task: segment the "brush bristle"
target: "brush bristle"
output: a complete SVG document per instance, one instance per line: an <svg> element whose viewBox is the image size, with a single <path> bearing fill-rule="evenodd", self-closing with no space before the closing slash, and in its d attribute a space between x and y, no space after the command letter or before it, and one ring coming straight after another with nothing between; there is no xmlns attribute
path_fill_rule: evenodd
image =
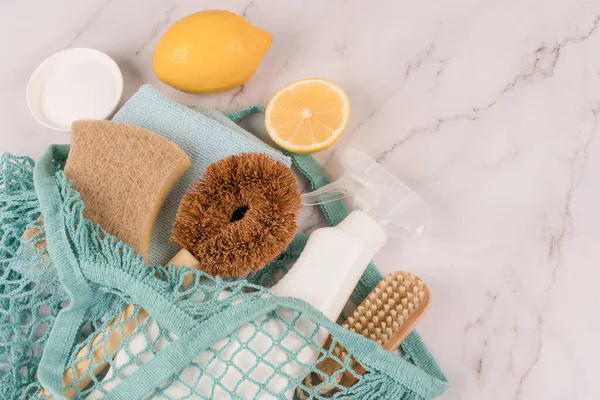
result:
<svg viewBox="0 0 600 400"><path fill-rule="evenodd" d="M417 277L407 272L395 272L386 276L356 309L342 326L352 332L357 333L375 342L388 351L396 349L412 329L429 304L429 292L427 286ZM352 358L348 361L348 351L339 344L335 344L331 354L337 358L327 358L319 363L317 367L321 372L331 377L342 386L349 387L353 386L359 379L355 376L364 374L366 370ZM332 395L339 391L338 386L331 384L325 384L317 391L322 394ZM311 380L316 374L319 381L324 381L324 375L312 373L303 382L308 387L312 386ZM336 374L339 370L345 368L342 364L345 359L352 366L353 372L347 370ZM324 348L331 349L333 339L331 336Z"/></svg>
<svg viewBox="0 0 600 400"><path fill-rule="evenodd" d="M387 276L380 283L356 309L344 324L345 328L371 339L383 346L399 334L407 321L428 302L427 289L423 282L414 275L407 272L395 272Z"/></svg>
<svg viewBox="0 0 600 400"><path fill-rule="evenodd" d="M181 202L172 231L171 241L195 255L199 262L200 268L211 275L218 275L222 277L235 277L263 268L280 254L292 240L297 229L296 220L301 208L301 199L296 180L290 168L264 154L258 153L245 153L224 158L209 165L204 176L192 186Z"/></svg>

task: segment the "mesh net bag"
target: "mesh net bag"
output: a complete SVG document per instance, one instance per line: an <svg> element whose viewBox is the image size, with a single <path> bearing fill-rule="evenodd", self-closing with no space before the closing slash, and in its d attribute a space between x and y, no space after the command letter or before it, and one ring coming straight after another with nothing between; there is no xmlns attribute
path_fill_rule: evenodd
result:
<svg viewBox="0 0 600 400"><path fill-rule="evenodd" d="M35 166L30 158L2 155L0 170L0 398L207 399L433 399L443 392L447 384L443 374L416 332L412 333L401 346L402 356L384 351L377 344L334 323L300 299L275 297L267 289L300 254L308 237L299 234L284 253L272 264L242 280L227 281L185 268L147 266L135 252L83 217L84 204L65 178L62 167L68 154L68 146L52 146ZM294 163L316 188L330 181L311 156L294 156ZM352 300L359 303L383 277L371 263L354 292ZM347 213L341 202L322 207L330 224L339 223ZM327 358L335 360L340 367L330 375L319 370L316 365ZM352 378L352 385L344 386L341 379L344 374ZM332 337L331 345L324 349L322 337Z"/></svg>

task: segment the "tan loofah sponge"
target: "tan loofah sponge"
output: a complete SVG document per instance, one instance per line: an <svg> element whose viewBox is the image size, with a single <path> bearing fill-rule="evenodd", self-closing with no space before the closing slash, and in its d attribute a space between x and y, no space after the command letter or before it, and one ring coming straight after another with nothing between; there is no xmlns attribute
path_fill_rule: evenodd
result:
<svg viewBox="0 0 600 400"><path fill-rule="evenodd" d="M147 258L152 229L157 215L167 195L173 186L190 165L189 158L177 145L147 130L126 124L108 121L84 120L74 122L72 126L71 149L64 171L68 179L73 181L73 188L79 192L86 205L84 216L100 226L109 233L127 244Z"/></svg>

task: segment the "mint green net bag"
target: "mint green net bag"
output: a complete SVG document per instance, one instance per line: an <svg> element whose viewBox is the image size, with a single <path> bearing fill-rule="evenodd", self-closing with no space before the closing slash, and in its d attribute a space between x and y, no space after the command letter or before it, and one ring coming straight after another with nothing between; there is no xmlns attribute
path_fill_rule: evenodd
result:
<svg viewBox="0 0 600 400"><path fill-rule="evenodd" d="M253 399L273 398L284 399L300 393L306 398L323 399L322 390L325 386L337 388L334 399L434 399L447 387L446 379L415 331L401 345L403 357L384 351L375 343L330 321L309 305L297 299L274 297L268 291L276 276L298 257L308 238L298 234L289 247L275 262L244 280L227 281L185 268L146 266L140 256L83 217L84 204L60 171L68 154L68 146L52 146L35 167L30 159L3 155L0 177L0 304L2 313L0 325L0 395L4 398L23 398L39 396L42 386L54 397L125 399L150 398L196 398L209 399L242 398L240 393L254 392ZM331 350L337 342L348 350L348 357L336 360L344 367L335 373L353 372L351 361L360 363L369 373L357 377L358 383L350 388L341 387L334 376L325 376L314 367L320 360L335 356L315 343L316 333L324 329L335 338ZM136 331L113 351L106 355L106 339L94 340L101 327L118 315L126 304L136 304L130 318L136 321ZM293 156L294 164L316 188L329 182L327 175L310 156ZM383 277L371 263L354 292L352 300L358 304ZM329 224L337 224L348 214L342 203L330 203L322 207ZM311 372L320 374L322 382L310 388L304 384L304 377ZM309 320L315 327L310 335L296 328L300 320ZM257 352L252 343L257 337L267 338L271 345ZM283 334L275 336L266 327L273 321L284 327ZM254 357L251 367L240 368L236 357ZM319 357L307 362L301 352L309 348ZM286 353L285 359L275 361L268 355L275 350ZM128 321L121 321L110 329L119 336ZM63 385L62 378L65 371L76 377L74 382ZM301 344L293 351L286 350L287 339ZM299 376L288 375L290 365L303 371ZM189 273L194 276L193 284L186 286L182 282ZM76 357L83 347L88 349L85 359ZM94 363L106 367L96 376ZM238 333L242 328L251 333L242 339ZM256 379L254 372L260 370L265 379ZM90 358L93 353L102 354L100 361ZM32 226L34 235L22 235Z"/></svg>

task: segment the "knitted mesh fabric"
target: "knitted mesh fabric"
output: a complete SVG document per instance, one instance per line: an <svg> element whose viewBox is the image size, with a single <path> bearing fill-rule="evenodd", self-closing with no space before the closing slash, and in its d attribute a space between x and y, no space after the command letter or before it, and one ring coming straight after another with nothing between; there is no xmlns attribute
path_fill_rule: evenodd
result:
<svg viewBox="0 0 600 400"><path fill-rule="evenodd" d="M45 241L43 225L41 224L39 202L33 186L33 174L34 162L28 157L16 157L6 153L0 157L0 399L16 399L27 398L40 390L37 374L42 352L49 337L58 313L70 304L70 296L57 279L56 268L45 246L36 246ZM75 336L75 342L81 342L93 331L99 328L106 319L125 304L111 295L96 290L90 306L82 320L83 327ZM55 159L55 166L59 169L64 163L64 159ZM24 233L28 228L35 233L24 239Z"/></svg>
<svg viewBox="0 0 600 400"><path fill-rule="evenodd" d="M2 312L4 334L0 336L5 372L0 381L0 391L7 398L17 398L38 392L41 384L57 399L64 390L73 390L77 399L91 394L109 399L153 397L174 398L173 388L186 390L192 398L236 398L241 385L256 385L256 398L268 394L277 399L286 399L285 392L299 388L315 399L323 398L315 390L302 385L301 377L287 376L286 364L298 362L305 371L318 373L316 363L333 355L313 342L314 335L301 334L295 327L299 319L309 319L317 329L324 329L349 352L340 371L352 371L348 361L354 358L366 368L369 374L357 377L358 383L351 388L340 387L336 399L370 399L429 400L440 394L448 383L415 332L402 345L404 358L384 351L378 345L335 324L304 302L295 299L274 297L265 289L248 281L227 282L187 268L150 267L132 250L83 217L85 204L54 163L69 151L64 148L56 148L43 157L35 171L35 195L32 190L30 159L25 164L15 157L6 157L1 171L7 171L2 185L0 181L2 249L4 256L0 286L3 295ZM88 360L76 359L81 347L90 346L88 355L104 347L101 341L92 346L93 335L87 335L103 321L112 320L125 302L138 305L130 318L137 318L143 307L150 315L118 349L125 351L130 361L118 368L110 355L105 359L111 366L111 375L104 377L91 376L91 385L81 390L73 384L62 387L63 368L74 371ZM265 353L253 353L252 338L238 339L233 333L247 323L260 335L267 337L273 350L285 351L283 337L274 337L264 327L271 320L283 326L285 335L322 354L312 363L301 363L295 351L283 364L274 364ZM254 380L248 371L240 370L234 358L222 346L222 342L237 346L237 352L248 352L256 357L255 368L271 368L272 374L288 382L285 387L272 387L269 383ZM35 279L22 276L12 266L20 263L39 264L45 262L47 268L56 269L61 286L49 296L49 288L36 287ZM47 240L50 258L31 254L32 245L24 242L19 234L28 226L36 223L40 212L45 216L40 232ZM297 258L306 240L299 235L277 261L265 269L272 274L283 269L286 263ZM227 385L214 370L235 370L239 378L236 386ZM276 312L282 308L288 310L294 317L284 319ZM190 274L194 275L194 284L183 286L183 279ZM142 339L143 346L129 346L134 338ZM325 377L323 384L336 385L333 377ZM300 167L313 168L301 159L296 159ZM47 327L43 333L33 334L41 324ZM332 214L344 212L330 205ZM124 321L113 328L118 331L123 328ZM365 285L377 284L366 278ZM46 307L52 311L45 313L39 311ZM21 373L24 364L29 372ZM83 374L92 374L90 367Z"/></svg>
<svg viewBox="0 0 600 400"><path fill-rule="evenodd" d="M287 380L287 387L272 388L268 383L253 381L250 372L241 370L231 355L216 345L224 342L237 346L238 352L252 352L252 337L245 341L233 334L241 326L250 325L258 335L269 336L263 325L275 321L285 327L284 334L321 353L320 358L302 366L306 372L318 372L314 366L326 357L336 357L313 342L314 335L301 334L294 326L301 319L309 319L317 329L326 329L334 338L333 348L338 343L348 349L350 355L339 362L345 366L340 372L351 371L347 360L354 358L369 371L351 388L341 388L338 399L365 399L430 400L441 394L447 386L446 379L417 333L411 333L401 346L403 358L382 350L378 345L335 324L304 302L294 299L273 297L263 286L270 287L276 274L285 273L286 267L298 257L306 243L307 235L297 235L286 251L267 267L248 276L247 280L228 282L186 268L150 267L129 247L83 217L86 205L61 172L69 147L55 145L40 161L32 173L33 161L4 154L0 169L0 397L13 399L34 396L40 391L42 382L56 400L64 390L74 390L76 398L84 398L91 393L107 399L142 398L175 398L173 388L186 390L191 398L236 398L241 385L256 385L258 398L262 396L283 399L285 390L301 388L310 398L323 399L316 391L302 385L302 377L287 376L284 364L299 363L298 353L291 353L283 364L273 364L265 354L256 354L255 368L270 368L273 375ZM90 354L103 348L102 340L92 346L95 331L101 323L111 321L126 304L138 304L130 317L139 322L135 334L119 346L130 361L118 368L110 355L103 360L111 364L111 375L105 377L92 375L89 367L82 374L90 374L91 385L80 390L73 384L62 387L63 371L72 371L87 363L76 356L84 346ZM311 156L294 156L294 163L315 188L330 181ZM352 296L358 304L381 279L381 274L371 262ZM348 213L340 201L322 206L329 224L338 224ZM232 388L221 380L221 375L213 371L230 370L240 377ZM272 350L286 351L283 338L270 336ZM47 240L49 251L33 252L40 240ZM21 236L28 227L35 227L37 233L26 240ZM295 317L282 319L276 310L288 309ZM231 116L240 117L262 108L249 108ZM190 274L194 275L194 283L187 287L182 282ZM336 385L334 377L324 377L323 385ZM144 308L150 316L143 321L138 317ZM123 321L111 328L119 332L127 321ZM135 338L141 338L143 345L132 346ZM43 213L45 217L42 226L39 216Z"/></svg>
<svg viewBox="0 0 600 400"><path fill-rule="evenodd" d="M78 191L86 204L85 217L102 227L109 233L126 243L142 255L147 256L154 221L168 193L176 182L190 165L189 158L177 145L152 132L135 126L110 121L82 120L73 123L72 128L70 153L64 169L66 176L73 181L73 188Z"/></svg>

